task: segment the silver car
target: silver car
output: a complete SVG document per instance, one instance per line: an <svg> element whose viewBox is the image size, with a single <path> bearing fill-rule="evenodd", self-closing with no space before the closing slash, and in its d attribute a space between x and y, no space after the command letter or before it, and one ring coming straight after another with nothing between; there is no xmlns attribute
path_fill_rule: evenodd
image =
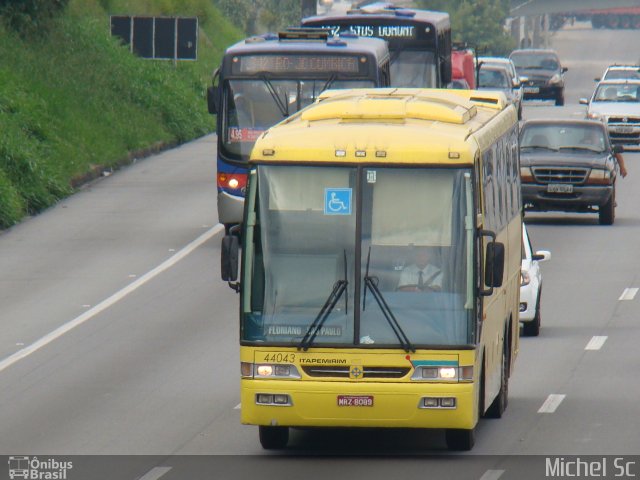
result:
<svg viewBox="0 0 640 480"><path fill-rule="evenodd" d="M601 120L607 127L611 141L615 144L623 144L640 145L640 80L632 79L624 80L604 80L598 83L591 99L582 98L579 103L587 105L587 118Z"/></svg>

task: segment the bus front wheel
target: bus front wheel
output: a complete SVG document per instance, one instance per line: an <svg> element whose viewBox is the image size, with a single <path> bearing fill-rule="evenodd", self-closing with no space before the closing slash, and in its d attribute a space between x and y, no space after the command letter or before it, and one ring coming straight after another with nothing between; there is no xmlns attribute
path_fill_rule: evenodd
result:
<svg viewBox="0 0 640 480"><path fill-rule="evenodd" d="M262 447L267 450L280 449L284 449L287 445L289 437L289 427L259 426L259 437Z"/></svg>
<svg viewBox="0 0 640 480"><path fill-rule="evenodd" d="M468 451L473 448L475 441L475 428L473 429L447 429L445 433L446 442L448 449L459 451Z"/></svg>

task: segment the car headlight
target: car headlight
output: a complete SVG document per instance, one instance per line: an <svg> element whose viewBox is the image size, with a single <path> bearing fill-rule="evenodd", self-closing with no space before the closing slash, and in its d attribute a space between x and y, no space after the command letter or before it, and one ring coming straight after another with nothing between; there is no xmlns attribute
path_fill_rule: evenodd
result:
<svg viewBox="0 0 640 480"><path fill-rule="evenodd" d="M556 84L560 83L562 79L560 75L561 74L554 74L548 81L549 84Z"/></svg>
<svg viewBox="0 0 640 480"><path fill-rule="evenodd" d="M588 112L587 114L587 118L589 119L602 120L602 116L600 113L596 112Z"/></svg>
<svg viewBox="0 0 640 480"><path fill-rule="evenodd" d="M532 172L530 168L531 167L521 167L520 170L521 182L533 182L534 180Z"/></svg>
<svg viewBox="0 0 640 480"><path fill-rule="evenodd" d="M526 270L521 270L521 286L525 286L529 284L531 281L531 279L528 271Z"/></svg>
<svg viewBox="0 0 640 480"><path fill-rule="evenodd" d="M592 169L587 180L587 183L592 184L603 184L607 185L611 183L612 172L608 170L598 169Z"/></svg>

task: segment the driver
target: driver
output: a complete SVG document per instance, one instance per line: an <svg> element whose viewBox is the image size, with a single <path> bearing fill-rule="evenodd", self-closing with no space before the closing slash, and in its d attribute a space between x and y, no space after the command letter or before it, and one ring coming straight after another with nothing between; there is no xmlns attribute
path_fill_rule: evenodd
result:
<svg viewBox="0 0 640 480"><path fill-rule="evenodd" d="M428 247L416 247L413 253L413 260L411 264L405 267L402 271L397 289L400 291L411 291L415 292L424 291L440 291L442 287L442 272L440 268L433 263L431 251Z"/></svg>

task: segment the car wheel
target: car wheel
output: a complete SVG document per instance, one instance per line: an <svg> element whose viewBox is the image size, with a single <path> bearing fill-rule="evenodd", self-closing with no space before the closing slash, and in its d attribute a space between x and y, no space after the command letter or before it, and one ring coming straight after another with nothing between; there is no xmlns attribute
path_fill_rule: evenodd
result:
<svg viewBox="0 0 640 480"><path fill-rule="evenodd" d="M287 427L259 426L259 439L262 446L265 450L280 449L285 448L288 442L289 436L289 428Z"/></svg>
<svg viewBox="0 0 640 480"><path fill-rule="evenodd" d="M564 96L563 92L561 92L556 96L555 105L558 106L564 106Z"/></svg>
<svg viewBox="0 0 640 480"><path fill-rule="evenodd" d="M615 185L608 201L604 205L600 206L599 213L599 225L613 225L615 218Z"/></svg>
<svg viewBox="0 0 640 480"><path fill-rule="evenodd" d="M532 321L523 323L523 332L524 336L538 336L539 334L541 323L540 305L541 297L541 288L538 292L536 304L535 315Z"/></svg>

